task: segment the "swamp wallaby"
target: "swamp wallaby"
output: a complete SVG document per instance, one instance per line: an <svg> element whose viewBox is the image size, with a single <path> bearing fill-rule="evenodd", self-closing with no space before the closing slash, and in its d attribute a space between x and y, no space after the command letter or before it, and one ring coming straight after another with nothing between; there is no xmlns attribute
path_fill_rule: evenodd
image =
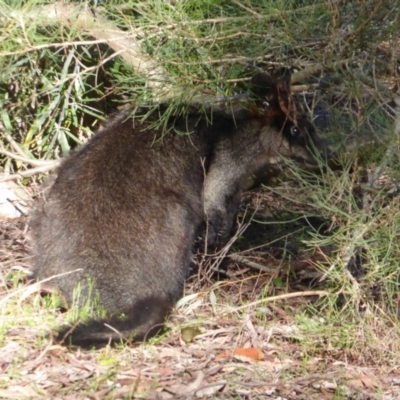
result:
<svg viewBox="0 0 400 400"><path fill-rule="evenodd" d="M66 342L85 346L102 344L124 338L143 340L159 331L170 309L182 295L184 282L191 265L195 240L207 224L208 244L223 239L230 233L243 190L247 189L249 178L281 162L283 157L316 163L311 148L323 150L323 144L306 120L302 120L296 115L294 101L290 94L290 78L288 74L279 79L261 73L252 78L254 106L232 115L227 112L214 112L211 119L191 112L188 116L169 116L166 135L150 126L160 118L161 107L145 119L131 117L124 112L111 121L77 152L63 162L56 177L47 188L31 219L33 246L34 274L37 279L46 281L46 285L58 290L69 305L73 303L82 309L90 303L96 310L93 318L61 330L61 336Z"/></svg>

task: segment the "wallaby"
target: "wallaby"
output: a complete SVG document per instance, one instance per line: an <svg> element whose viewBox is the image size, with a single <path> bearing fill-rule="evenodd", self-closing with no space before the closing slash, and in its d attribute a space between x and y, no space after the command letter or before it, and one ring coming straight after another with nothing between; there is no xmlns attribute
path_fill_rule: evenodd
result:
<svg viewBox="0 0 400 400"><path fill-rule="evenodd" d="M47 280L45 285L58 290L69 305L76 304L81 310L89 303L98 310L92 319L60 329L60 335L66 342L83 346L104 344L124 338L138 341L145 340L159 331L168 313L183 293L184 282L190 270L196 238L206 226L207 240L210 245L229 236L242 193L247 187L249 179L287 158L316 163L311 148L324 152L324 146L307 121L298 118L290 91L290 74L278 78L259 72L252 80L252 91L254 106L232 115L227 112L215 111L210 119L199 113L191 113L186 116L170 116L167 123L168 133L151 127L163 111L162 107L144 119L122 113L112 120L78 151L63 162L56 177L44 192L43 198L33 213L30 224L33 240L34 275L39 280Z"/></svg>

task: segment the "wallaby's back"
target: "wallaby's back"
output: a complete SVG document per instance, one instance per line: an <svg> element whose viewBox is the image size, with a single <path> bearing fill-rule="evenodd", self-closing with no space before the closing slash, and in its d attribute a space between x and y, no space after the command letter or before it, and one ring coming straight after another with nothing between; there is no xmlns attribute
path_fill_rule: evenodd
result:
<svg viewBox="0 0 400 400"><path fill-rule="evenodd" d="M36 276L40 279L65 274L51 280L49 284L59 289L69 305L73 302L73 291L79 282L81 286L74 294L80 296L78 306L83 308L91 292L92 300L106 310L109 315L132 314L143 322L142 326L134 322L137 340L143 338L152 326L162 323L168 310L181 296L196 233L203 220L203 209L201 196L203 177L202 171L197 168L198 157L190 155L197 152L187 137L177 141L167 139L165 144L153 144L154 137L152 131L141 131L140 124L134 128L131 119L122 116L109 124L75 155L66 159L60 168L56 179L44 194L44 199L36 210L31 223L34 242L34 263Z"/></svg>

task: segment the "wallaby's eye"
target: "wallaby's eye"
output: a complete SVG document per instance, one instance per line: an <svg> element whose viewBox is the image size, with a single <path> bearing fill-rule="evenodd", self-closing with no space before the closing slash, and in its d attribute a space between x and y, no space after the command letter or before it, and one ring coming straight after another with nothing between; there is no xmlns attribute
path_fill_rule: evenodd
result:
<svg viewBox="0 0 400 400"><path fill-rule="evenodd" d="M290 130L293 137L296 137L300 135L300 131L298 127L296 126L292 126Z"/></svg>

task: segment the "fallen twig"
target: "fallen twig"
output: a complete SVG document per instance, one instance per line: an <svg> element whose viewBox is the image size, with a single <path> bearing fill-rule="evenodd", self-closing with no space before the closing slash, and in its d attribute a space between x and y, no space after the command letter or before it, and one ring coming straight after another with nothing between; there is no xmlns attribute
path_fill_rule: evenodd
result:
<svg viewBox="0 0 400 400"><path fill-rule="evenodd" d="M14 174L6 175L0 178L0 182L10 181L13 180L28 177L30 177L37 174L42 173L48 172L57 168L61 162L61 160L54 160L54 161L48 164L40 166L41 167L34 168L24 171L18 172Z"/></svg>
<svg viewBox="0 0 400 400"><path fill-rule="evenodd" d="M268 267L255 262L250 260L246 257L241 256L236 254L232 254L227 257L231 260L250 267L251 268L264 272L270 273L275 275L278 271L276 267Z"/></svg>

